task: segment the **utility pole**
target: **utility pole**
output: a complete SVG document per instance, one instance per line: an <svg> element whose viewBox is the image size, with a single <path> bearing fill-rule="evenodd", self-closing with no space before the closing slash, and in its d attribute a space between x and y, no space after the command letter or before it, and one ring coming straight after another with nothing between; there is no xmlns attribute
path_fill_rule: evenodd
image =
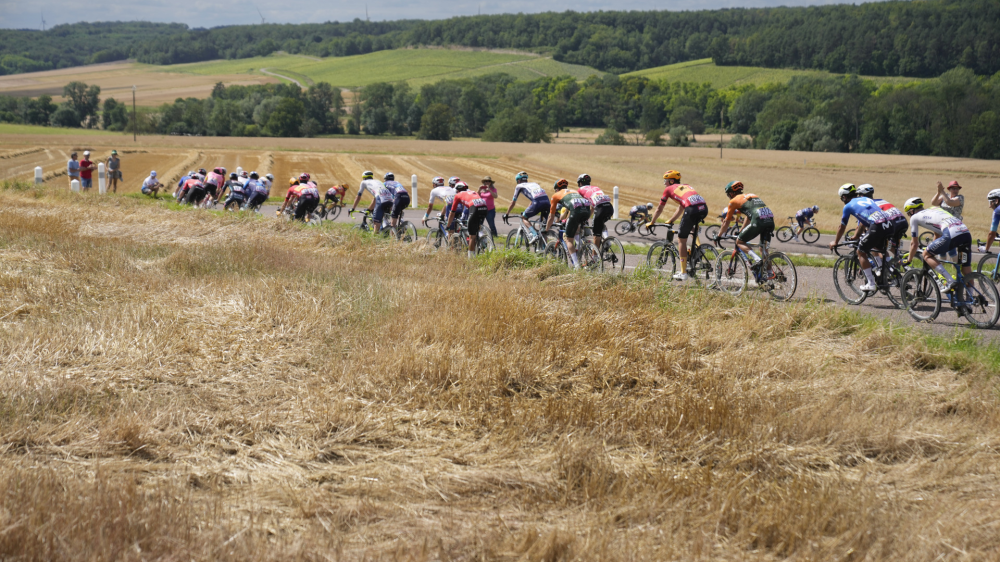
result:
<svg viewBox="0 0 1000 562"><path fill-rule="evenodd" d="M723 157L723 145L724 117L724 107L720 111L720 159L724 158Z"/></svg>
<svg viewBox="0 0 1000 562"><path fill-rule="evenodd" d="M137 141L137 124L136 101L136 87L134 84L132 89L133 95L133 128L134 142Z"/></svg>

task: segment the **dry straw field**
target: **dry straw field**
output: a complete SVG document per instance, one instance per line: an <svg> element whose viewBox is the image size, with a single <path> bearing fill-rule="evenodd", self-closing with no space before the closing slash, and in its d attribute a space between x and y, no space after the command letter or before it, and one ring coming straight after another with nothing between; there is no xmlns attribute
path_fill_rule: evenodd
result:
<svg viewBox="0 0 1000 562"><path fill-rule="evenodd" d="M808 300L785 305L675 288L653 277L579 276L514 254L475 262L362 237L336 226L310 229L266 219L174 210L141 198L68 194L59 180L43 188L7 185L0 193L0 506L0 559L33 560L365 560L984 559L1000 556L1000 398L994 377L1000 356L961 337L946 343ZM411 161L505 172L522 166L554 175L585 156L555 147L500 147L497 159L464 145L460 156L444 156L445 144L372 144L348 156L362 166ZM622 152L587 157L592 169L638 178L658 163ZM340 174L353 169L317 143L304 152L274 153L276 170L297 157ZM215 151L193 145L146 148L134 158ZM711 184L706 155L670 157ZM414 147L413 155L383 156L382 147ZM770 177L793 169L793 163L777 161Z"/></svg>

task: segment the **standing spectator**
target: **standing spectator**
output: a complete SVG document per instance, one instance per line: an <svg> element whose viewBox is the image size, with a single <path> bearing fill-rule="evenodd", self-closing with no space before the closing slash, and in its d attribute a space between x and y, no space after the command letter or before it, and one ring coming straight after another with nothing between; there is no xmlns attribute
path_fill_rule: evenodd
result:
<svg viewBox="0 0 1000 562"><path fill-rule="evenodd" d="M495 187L494 182L490 176L485 176L482 180L482 184L478 191L481 198L485 200L487 205L487 209L486 219L493 237L497 237L498 233L495 224L495 199L498 195Z"/></svg>
<svg viewBox="0 0 1000 562"><path fill-rule="evenodd" d="M90 159L90 151L84 151L84 160L80 162L80 169L79 167L82 189L85 191L93 187L92 174L95 167L94 163Z"/></svg>
<svg viewBox="0 0 1000 562"><path fill-rule="evenodd" d="M71 158L67 164L67 173L69 180L71 190L73 180L80 180L80 164L77 159L77 152L71 152Z"/></svg>
<svg viewBox="0 0 1000 562"><path fill-rule="evenodd" d="M111 154L106 163L109 182L113 193L116 193L118 180L121 179L120 162L117 151L112 149Z"/></svg>
<svg viewBox="0 0 1000 562"><path fill-rule="evenodd" d="M946 191L941 182L937 182L937 193L932 200L931 205L937 205L957 218L962 219L962 215L964 206L964 196L958 193L962 188L957 181L951 181L948 186Z"/></svg>

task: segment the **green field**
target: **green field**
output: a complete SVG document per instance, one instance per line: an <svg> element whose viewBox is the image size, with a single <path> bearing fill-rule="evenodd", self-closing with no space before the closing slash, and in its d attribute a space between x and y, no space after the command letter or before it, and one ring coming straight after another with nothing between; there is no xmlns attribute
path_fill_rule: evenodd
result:
<svg viewBox="0 0 1000 562"><path fill-rule="evenodd" d="M91 129L65 128L35 125L25 125L4 123L0 123L0 135L27 134L62 135L106 136L121 135L125 133Z"/></svg>
<svg viewBox="0 0 1000 562"><path fill-rule="evenodd" d="M651 79L684 82L709 83L715 88L720 89L735 85L748 84L761 85L767 83L786 83L794 76L805 76L829 77L838 75L825 71L785 69L776 69L757 67L731 66L716 66L710 58L691 61L636 71L621 76L644 76ZM864 78L880 82L910 82L918 79L903 77L885 77L865 76Z"/></svg>
<svg viewBox="0 0 1000 562"><path fill-rule="evenodd" d="M347 57L332 57L321 59L296 55L278 54L272 56L155 67L161 72L177 72L204 75L229 74L260 74L261 69L303 81L303 78L316 82L323 81L339 87L358 87L377 82L391 82L406 81L416 86L447 78L468 78L498 72L510 74L520 79L532 79L545 76L569 75L581 79L600 72L592 68L562 63L550 59L527 54L504 54L488 52L434 49L401 49Z"/></svg>

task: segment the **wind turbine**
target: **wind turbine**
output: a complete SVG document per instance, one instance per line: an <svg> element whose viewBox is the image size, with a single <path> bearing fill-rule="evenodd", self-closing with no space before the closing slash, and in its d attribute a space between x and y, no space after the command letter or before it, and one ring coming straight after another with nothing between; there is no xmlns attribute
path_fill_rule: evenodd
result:
<svg viewBox="0 0 1000 562"><path fill-rule="evenodd" d="M266 23L264 17L258 8L257 8L255 4L254 6L261 18L261 24L263 25Z"/></svg>
<svg viewBox="0 0 1000 562"><path fill-rule="evenodd" d="M41 17L42 31L45 31L46 23L46 22L44 19L44 13L40 11Z"/></svg>

